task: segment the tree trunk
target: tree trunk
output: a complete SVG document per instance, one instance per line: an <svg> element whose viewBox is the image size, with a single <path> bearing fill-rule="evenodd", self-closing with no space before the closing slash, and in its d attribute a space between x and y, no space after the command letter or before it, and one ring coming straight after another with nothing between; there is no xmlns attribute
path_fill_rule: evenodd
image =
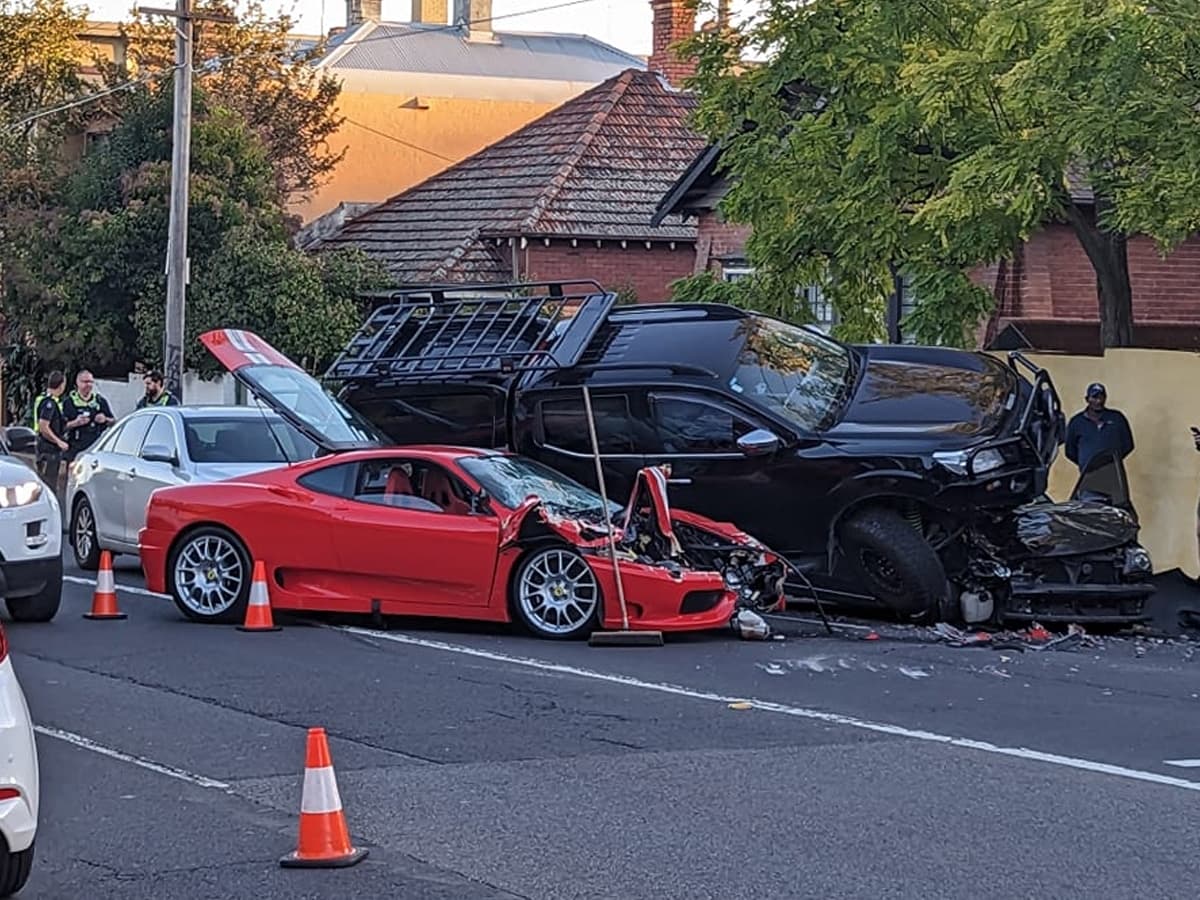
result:
<svg viewBox="0 0 1200 900"><path fill-rule="evenodd" d="M1096 274L1101 343L1104 348L1133 346L1133 324L1132 291L1128 267L1127 234L1104 229L1097 223L1106 202L1097 196L1095 216L1089 215L1073 204L1067 207L1067 217Z"/></svg>

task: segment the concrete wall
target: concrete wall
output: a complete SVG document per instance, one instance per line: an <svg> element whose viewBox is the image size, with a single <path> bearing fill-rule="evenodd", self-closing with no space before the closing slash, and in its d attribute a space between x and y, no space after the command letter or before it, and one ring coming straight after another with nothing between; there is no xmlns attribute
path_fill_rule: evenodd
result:
<svg viewBox="0 0 1200 900"><path fill-rule="evenodd" d="M226 373L217 381L205 381L194 373L189 372L184 375L184 401L190 405L212 404L217 405L232 405L236 403L235 379ZM138 401L145 393L143 376L132 372L126 381L98 379L95 388L107 398L116 416L120 417L134 410Z"/></svg>
<svg viewBox="0 0 1200 900"><path fill-rule="evenodd" d="M1189 426L1200 426L1200 396L1194 389L1200 375L1200 354L1177 351L1128 349L1108 351L1102 358L1030 353L1029 358L1050 373L1069 417L1082 408L1086 385L1096 380L1107 385L1109 406L1126 414L1131 424L1136 448L1126 461L1132 499L1142 525L1141 540L1152 556L1156 573L1178 568L1191 577L1200 575L1197 532L1197 504L1200 497L1200 454L1195 449ZM1078 469L1061 455L1051 474L1050 494L1056 499L1067 499L1078 478Z"/></svg>

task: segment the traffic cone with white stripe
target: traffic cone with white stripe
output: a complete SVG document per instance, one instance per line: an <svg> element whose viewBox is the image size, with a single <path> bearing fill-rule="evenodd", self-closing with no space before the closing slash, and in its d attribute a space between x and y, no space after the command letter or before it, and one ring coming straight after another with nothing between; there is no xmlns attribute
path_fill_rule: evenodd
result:
<svg viewBox="0 0 1200 900"><path fill-rule="evenodd" d="M282 627L274 625L269 598L264 565L262 561L255 561L249 600L243 625L237 626L239 631L280 631Z"/></svg>
<svg viewBox="0 0 1200 900"><path fill-rule="evenodd" d="M306 762L301 801L298 848L280 859L280 866L295 868L337 868L353 866L367 856L368 850L352 846L344 815L324 728L314 727L308 730Z"/></svg>
<svg viewBox="0 0 1200 900"><path fill-rule="evenodd" d="M90 612L83 614L84 618L96 620L116 620L128 618L126 614L119 611L115 589L115 581L112 566L112 557L110 551L102 550L100 555L99 568Z"/></svg>

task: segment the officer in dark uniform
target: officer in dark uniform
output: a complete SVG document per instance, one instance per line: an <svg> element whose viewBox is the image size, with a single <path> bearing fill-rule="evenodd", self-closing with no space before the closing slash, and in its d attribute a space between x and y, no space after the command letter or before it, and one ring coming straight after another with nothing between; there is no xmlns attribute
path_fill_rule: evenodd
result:
<svg viewBox="0 0 1200 900"><path fill-rule="evenodd" d="M66 458L69 463L93 445L107 428L116 420L107 399L94 390L95 380L90 370L82 370L77 375L76 388L69 393L62 405L70 448Z"/></svg>
<svg viewBox="0 0 1200 900"><path fill-rule="evenodd" d="M145 396L136 403L138 410L147 406L172 406L179 405L177 400L164 386L165 379L161 372L154 370L144 375Z"/></svg>
<svg viewBox="0 0 1200 900"><path fill-rule="evenodd" d="M57 492L59 475L63 454L69 450L69 444L64 438L66 431L66 421L63 409L63 395L66 384L65 374L57 370L50 373L47 382L47 389L35 399L36 430L38 435L35 446L36 464L38 473L49 487Z"/></svg>

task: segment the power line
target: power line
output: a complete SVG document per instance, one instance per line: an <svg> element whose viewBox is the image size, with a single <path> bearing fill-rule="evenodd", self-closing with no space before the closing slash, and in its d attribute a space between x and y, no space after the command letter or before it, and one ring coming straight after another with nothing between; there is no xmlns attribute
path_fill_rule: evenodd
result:
<svg viewBox="0 0 1200 900"><path fill-rule="evenodd" d="M180 66L176 65L157 73L125 81L104 90L87 94L62 104L40 110L9 126L10 130L16 131L35 121L93 103L108 96L162 80L172 75ZM470 26L493 22L501 19L534 14L596 2L598 0L568 0L559 3L527 10L472 20L459 24L450 24L428 28L418 28L407 32L369 36L354 42L354 46L385 40L394 41L426 34L459 30L463 25ZM211 70L216 65L236 61L251 55L246 53L208 59L199 66L192 66L193 71ZM309 51L294 51L291 59L304 55Z"/></svg>
<svg viewBox="0 0 1200 900"><path fill-rule="evenodd" d="M359 128L404 146L435 157L450 163L455 163L459 160L442 154L438 152L403 139L343 116L344 121Z"/></svg>

